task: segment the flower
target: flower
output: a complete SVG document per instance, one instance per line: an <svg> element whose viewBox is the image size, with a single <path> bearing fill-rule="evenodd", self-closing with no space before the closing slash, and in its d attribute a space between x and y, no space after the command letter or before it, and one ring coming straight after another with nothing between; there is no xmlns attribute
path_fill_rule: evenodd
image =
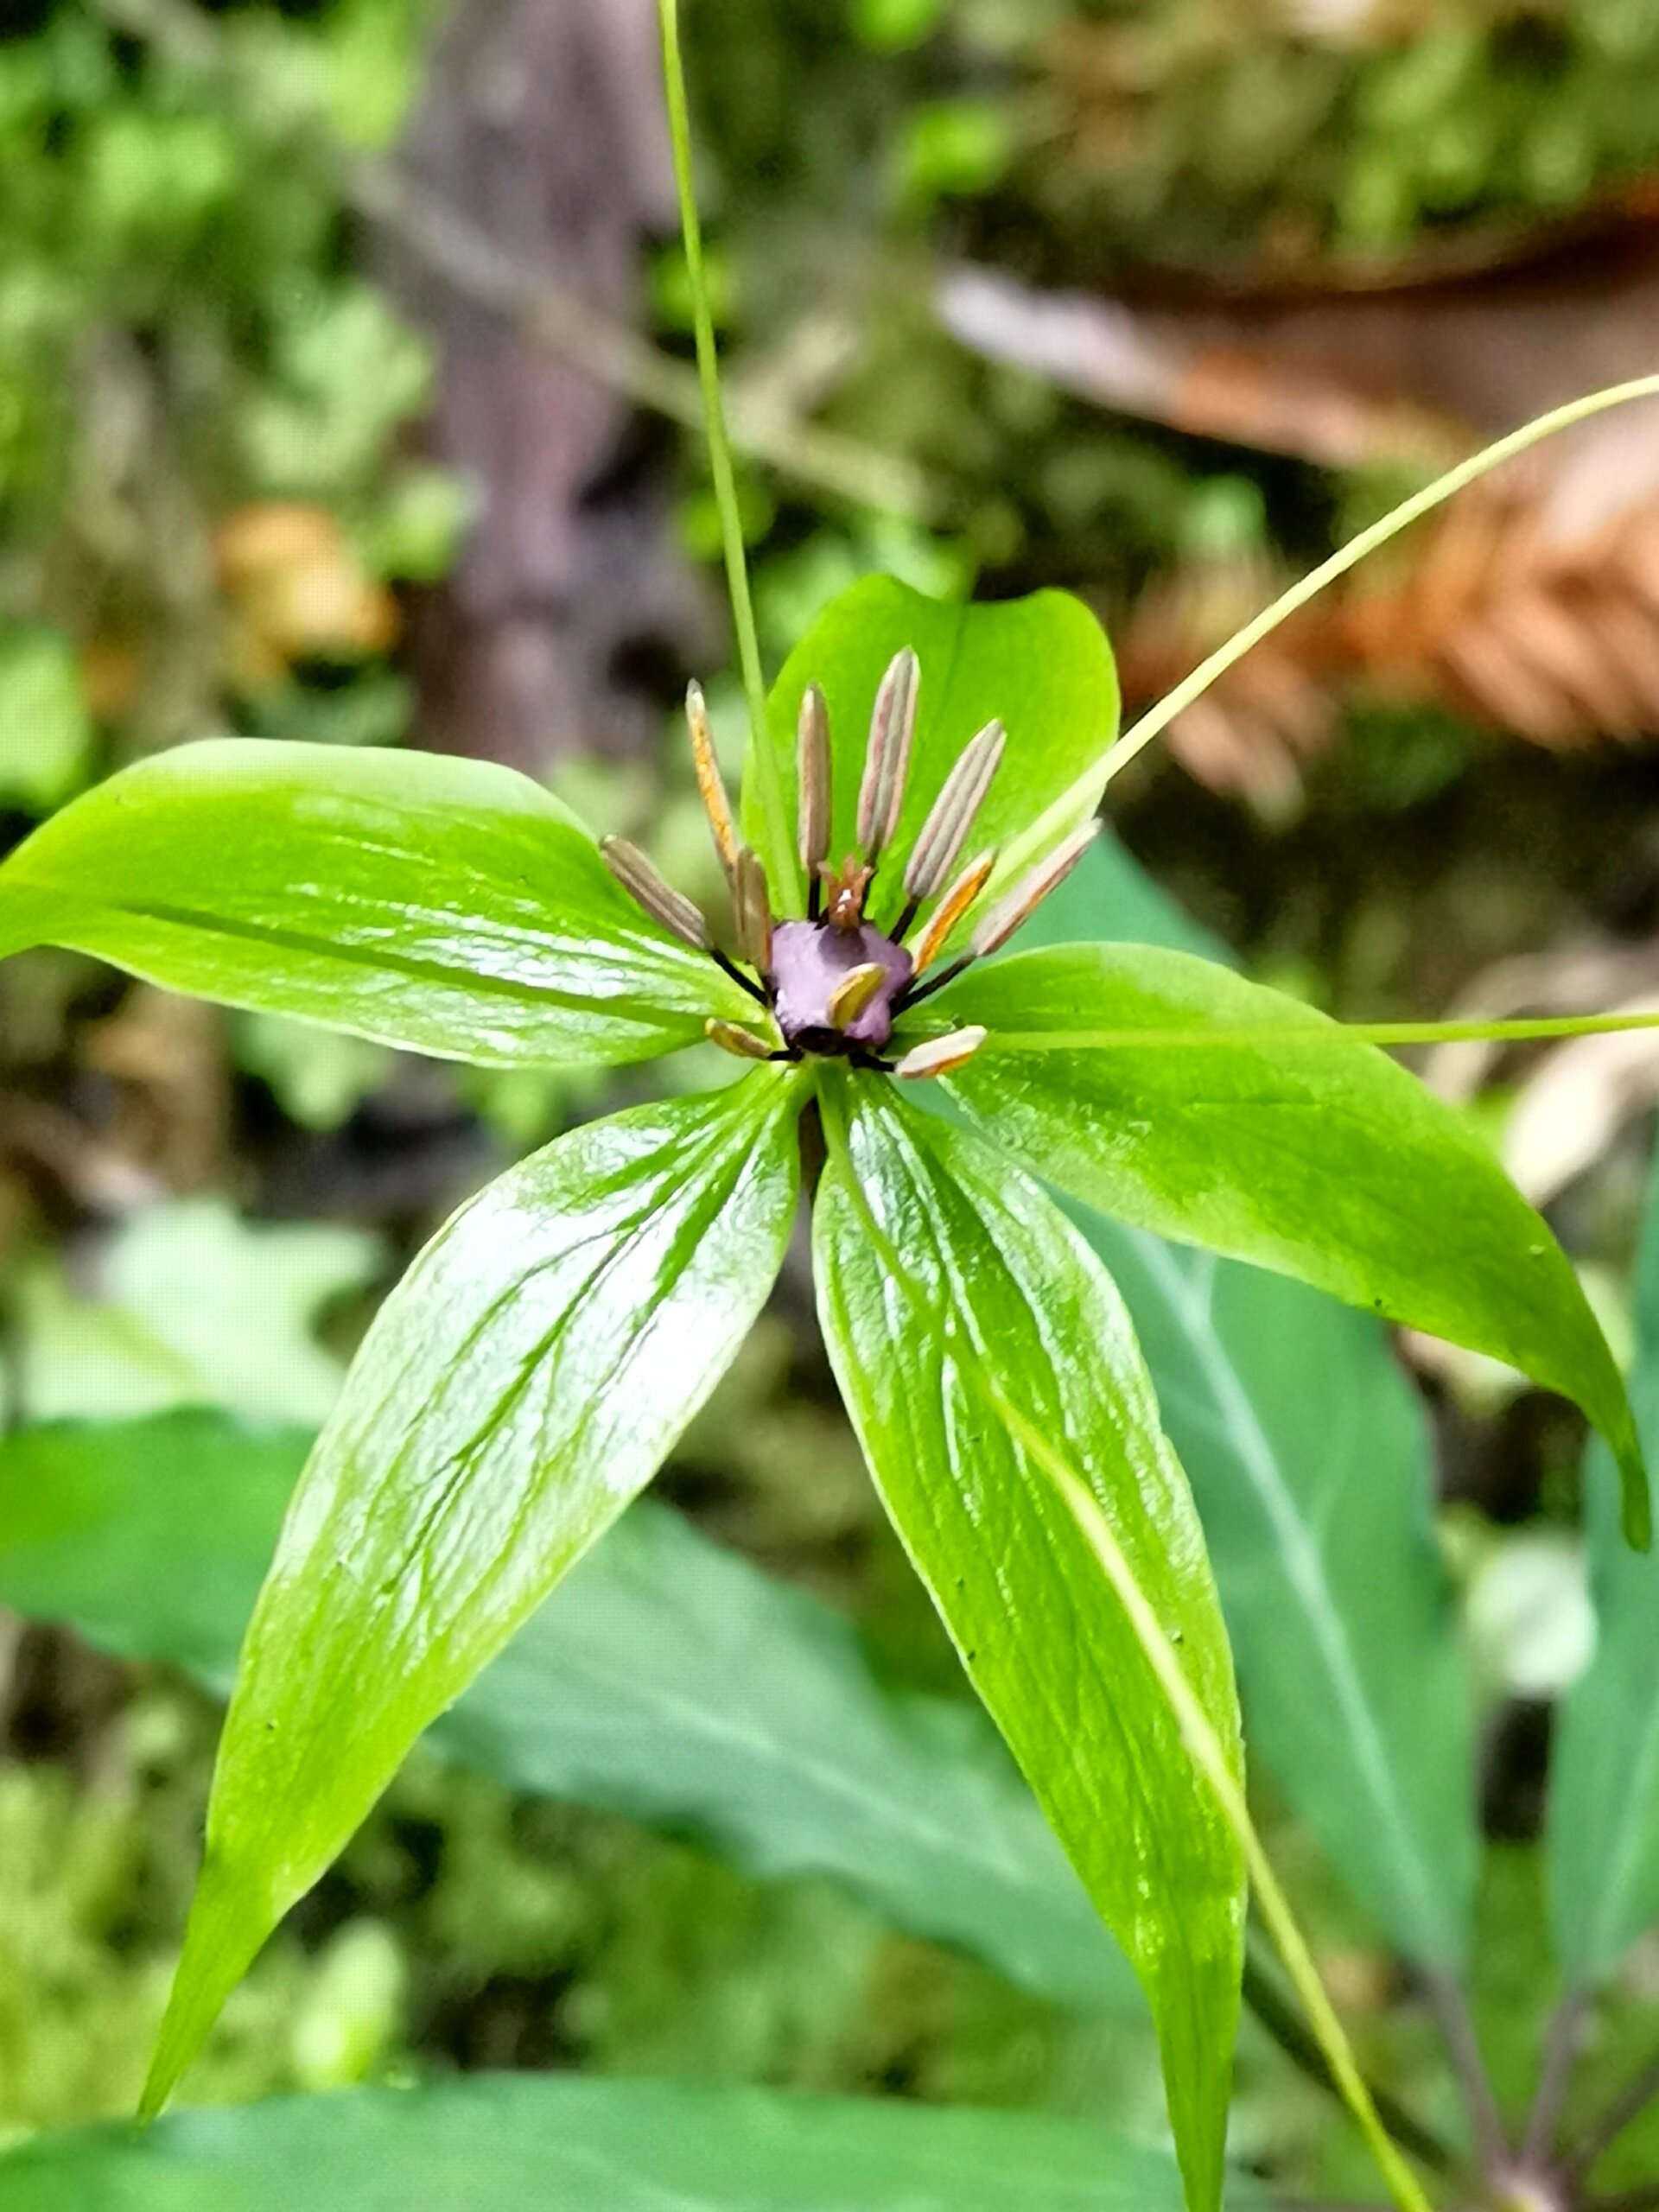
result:
<svg viewBox="0 0 1659 2212"><path fill-rule="evenodd" d="M855 1066L919 1080L961 1067L986 1038L978 1024L900 1046L896 1058L884 1057L904 1016L985 955L999 949L1079 861L1097 832L1092 819L1065 839L978 922L964 950L941 969L935 966L953 933L970 918L995 871L996 851L984 851L952 875L1007 749L1003 723L992 719L965 746L944 782L908 855L889 925L873 919L873 909L887 889L880 866L897 828L906 793L920 687L918 656L907 645L894 655L877 690L864 758L857 812L857 848L836 864L829 859L832 760L829 709L821 689L807 685L798 729L798 850L808 882L805 914L779 920L760 859L738 840L700 686L690 685L686 707L697 783L732 898L737 959L720 950L704 913L664 880L639 849L617 836L601 840L601 849L613 873L651 918L711 959L755 1000L772 1022L770 1036L711 1014L705 1033L737 1057L795 1063L809 1058L845 1058ZM905 942L927 906L932 909L912 951Z"/></svg>

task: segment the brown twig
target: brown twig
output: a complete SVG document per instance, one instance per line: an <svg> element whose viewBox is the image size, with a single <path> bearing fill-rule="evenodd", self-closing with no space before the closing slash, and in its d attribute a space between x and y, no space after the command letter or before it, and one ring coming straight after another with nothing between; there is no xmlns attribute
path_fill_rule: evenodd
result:
<svg viewBox="0 0 1659 2212"><path fill-rule="evenodd" d="M1572 2071L1578 2052L1588 2002L1585 1991L1570 1989L1554 2010L1547 2030L1536 2094L1528 2118L1521 2152L1523 2166L1541 2166L1548 2159L1554 2144Z"/></svg>
<svg viewBox="0 0 1659 2212"><path fill-rule="evenodd" d="M1462 1988L1453 1975L1437 1972L1426 1975L1424 1986L1428 2002L1440 2028L1471 2120L1482 2173L1490 2178L1509 2173L1512 2164L1503 2123L1489 2079Z"/></svg>
<svg viewBox="0 0 1659 2212"><path fill-rule="evenodd" d="M316 116L268 111L216 25L189 0L94 0L105 21L237 98L249 126L281 140L334 187L346 207L391 238L462 298L512 324L530 346L551 353L636 404L695 430L702 427L702 403L696 372L591 306L579 294L504 252L493 239L395 161L353 152L336 140ZM941 519L953 505L946 487L909 461L807 421L771 399L738 391L728 400L731 436L747 454L836 499L925 521Z"/></svg>
<svg viewBox="0 0 1659 2212"><path fill-rule="evenodd" d="M1279 2048L1308 2079L1333 2095L1340 2094L1319 2046L1272 1971L1259 1957L1246 1955L1243 1995L1252 2014ZM1386 2090L1368 2083L1380 2118L1394 2139L1429 2170L1442 2174L1452 2171L1456 2162L1449 2147Z"/></svg>
<svg viewBox="0 0 1659 2212"><path fill-rule="evenodd" d="M1642 2068L1573 2146L1563 2164L1562 2172L1570 2183L1581 2183L1609 2146L1659 2095L1659 2055L1656 2055ZM1659 2196L1647 2201L1659 2202Z"/></svg>

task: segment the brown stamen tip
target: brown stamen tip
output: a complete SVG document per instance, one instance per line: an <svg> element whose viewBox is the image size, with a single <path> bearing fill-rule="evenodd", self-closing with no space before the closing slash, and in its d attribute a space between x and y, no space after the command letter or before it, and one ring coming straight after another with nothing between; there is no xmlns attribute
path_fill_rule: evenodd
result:
<svg viewBox="0 0 1659 2212"><path fill-rule="evenodd" d="M810 683L803 695L798 725L798 839L800 861L810 877L827 858L831 829L832 772L829 715L823 694L817 683Z"/></svg>
<svg viewBox="0 0 1659 2212"><path fill-rule="evenodd" d="M872 868L861 864L855 855L849 855L838 869L820 864L819 874L827 893L827 923L836 929L846 931L856 931L863 923L865 899L873 874Z"/></svg>
<svg viewBox="0 0 1659 2212"><path fill-rule="evenodd" d="M912 1080L941 1077L958 1068L975 1054L984 1042L988 1033L984 1027L973 1024L921 1044L904 1053L892 1071L899 1079Z"/></svg>
<svg viewBox="0 0 1659 2212"><path fill-rule="evenodd" d="M983 890L994 869L997 855L995 851L985 851L969 864L947 892L931 918L917 946L912 975L918 977L935 962L954 929Z"/></svg>
<svg viewBox="0 0 1659 2212"><path fill-rule="evenodd" d="M1072 870L1095 840L1100 824L1093 819L1073 832L1043 861L1038 863L982 921L970 940L969 951L973 957L983 957L998 950Z"/></svg>
<svg viewBox="0 0 1659 2212"><path fill-rule="evenodd" d="M704 696L700 686L694 681L687 687L686 707L697 786L721 861L729 879L736 864L737 842L733 814L718 763Z"/></svg>
<svg viewBox="0 0 1659 2212"><path fill-rule="evenodd" d="M666 882L644 853L626 839L609 836L601 841L600 850L606 865L645 913L683 943L697 950L709 950L713 942L706 920L694 903Z"/></svg>
<svg viewBox="0 0 1659 2212"><path fill-rule="evenodd" d="M768 886L763 865L754 853L745 846L736 852L733 877L734 923L740 957L764 976L770 965L773 921L770 906Z"/></svg>
<svg viewBox="0 0 1659 2212"><path fill-rule="evenodd" d="M705 1034L710 1041L734 1056L753 1060L768 1060L773 1050L763 1039L738 1025L712 1017L705 1022Z"/></svg>
<svg viewBox="0 0 1659 2212"><path fill-rule="evenodd" d="M873 863L893 839L902 808L918 704L919 664L914 651L907 646L895 656L882 679L875 698L857 813L857 838L867 859Z"/></svg>
<svg viewBox="0 0 1659 2212"><path fill-rule="evenodd" d="M826 1007L830 1025L838 1031L843 1031L867 1009L887 978L887 970L880 962L870 962L849 969L830 994Z"/></svg>
<svg viewBox="0 0 1659 2212"><path fill-rule="evenodd" d="M924 900L938 891L955 865L1001 762L1006 745L1006 733L1000 721L992 721L969 742L944 785L917 839L905 871L904 887L911 897Z"/></svg>

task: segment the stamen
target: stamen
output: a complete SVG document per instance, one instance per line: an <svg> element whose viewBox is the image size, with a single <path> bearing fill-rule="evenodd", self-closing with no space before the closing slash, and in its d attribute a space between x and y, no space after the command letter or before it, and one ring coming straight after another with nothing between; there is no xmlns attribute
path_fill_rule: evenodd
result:
<svg viewBox="0 0 1659 2212"><path fill-rule="evenodd" d="M912 899L920 901L931 896L941 887L953 868L999 766L1006 747L1006 733L1000 721L992 721L969 742L944 785L919 833L905 869L904 887Z"/></svg>
<svg viewBox="0 0 1659 2212"><path fill-rule="evenodd" d="M810 918L816 918L820 890L819 867L827 860L831 830L832 771L829 715L823 694L817 683L810 683L803 695L798 725L798 839L799 857L810 884Z"/></svg>
<svg viewBox="0 0 1659 2212"><path fill-rule="evenodd" d="M700 685L694 681L689 685L686 698L686 713L690 735L697 786L722 867L730 880L736 864L737 842L732 810L719 766L704 697Z"/></svg>
<svg viewBox="0 0 1659 2212"><path fill-rule="evenodd" d="M892 1071L899 1079L910 1080L941 1077L961 1066L981 1047L988 1033L983 1026L970 1025L918 1046L903 1054Z"/></svg>
<svg viewBox="0 0 1659 2212"><path fill-rule="evenodd" d="M997 855L995 851L987 851L974 860L951 886L931 918L918 944L912 973L918 977L935 961L956 926L982 893L994 869Z"/></svg>
<svg viewBox="0 0 1659 2212"><path fill-rule="evenodd" d="M643 852L626 839L609 836L600 842L600 852L607 868L646 913L691 949L708 951L713 943L706 919L693 902L667 883Z"/></svg>
<svg viewBox="0 0 1659 2212"><path fill-rule="evenodd" d="M764 976L770 966L773 922L770 906L767 880L762 863L751 849L744 846L736 851L733 880L734 922L739 955Z"/></svg>
<svg viewBox="0 0 1659 2212"><path fill-rule="evenodd" d="M842 1032L868 1008L887 978L888 969L880 962L869 962L849 969L830 993L826 1005L830 1027Z"/></svg>
<svg viewBox="0 0 1659 2212"><path fill-rule="evenodd" d="M874 863L893 838L902 808L917 711L919 668L915 651L907 647L893 657L876 695L857 812L857 837L867 860Z"/></svg>
<svg viewBox="0 0 1659 2212"><path fill-rule="evenodd" d="M1074 868L1097 836L1099 823L1092 819L1076 830L1040 862L982 919L969 943L969 957L982 957L998 950Z"/></svg>
<svg viewBox="0 0 1659 2212"><path fill-rule="evenodd" d="M737 1057L755 1060L769 1060L772 1056L772 1049L762 1039L738 1025L712 1017L705 1022L705 1033L709 1039L727 1052Z"/></svg>

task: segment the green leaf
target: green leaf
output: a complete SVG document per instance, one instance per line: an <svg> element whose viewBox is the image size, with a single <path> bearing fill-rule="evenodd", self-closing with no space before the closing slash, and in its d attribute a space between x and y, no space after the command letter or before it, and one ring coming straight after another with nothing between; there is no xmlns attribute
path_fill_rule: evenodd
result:
<svg viewBox="0 0 1659 2212"><path fill-rule="evenodd" d="M1181 2194L1173 2159L1094 2123L1029 2113L1011 2113L639 2081L478 2075L413 2090L363 2090L171 2115L143 2137L113 2126L37 2141L0 2157L0 2199L14 2212L546 2212L550 2206L613 2212L1178 2212ZM1243 2178L1229 2188L1235 2212L1266 2202L1257 2186Z"/></svg>
<svg viewBox="0 0 1659 2212"><path fill-rule="evenodd" d="M1144 2019L1141 1995L983 1713L967 1700L919 1694L880 1681L851 1624L820 1600L777 1582L700 1536L677 1515L642 1499L593 1548L428 1736L433 1748L524 1793L599 1806L705 1841L760 1878L830 1877L893 1924L969 1951L1033 1993L1081 2011ZM182 1664L222 1693L311 1439L302 1429L257 1427L200 1408L129 1423L48 1425L0 1440L0 1603L29 1618L65 1624L118 1656Z"/></svg>
<svg viewBox="0 0 1659 2212"><path fill-rule="evenodd" d="M1573 1982L1601 1980L1659 1917L1659 1554L1633 1555L1620 1540L1617 1478L1605 1447L1593 1444L1586 1454L1584 1478L1586 1534L1598 1627L1594 1659L1564 1700L1555 1733L1547 1836L1551 1932L1563 1970ZM1655 1170L1637 1261L1635 1303L1637 1349L1630 1389L1640 1432L1651 1459L1659 1445L1659 1174Z"/></svg>
<svg viewBox="0 0 1659 2212"><path fill-rule="evenodd" d="M1217 2202L1241 1960L1244 1873L1236 1842L1186 1751L1176 1720L1088 1540L1056 1489L993 1411L990 1383L1071 1459L1090 1484L1152 1605L1181 1648L1203 1707L1242 1768L1230 1655L1196 1515L1158 1415L1122 1303L1099 1263L1046 1197L973 1140L918 1116L885 1084L826 1079L822 1094L830 1145L814 1218L821 1313L832 1362L878 1487L972 1678L1102 1914L1142 1979L1160 2037L1172 2123L1194 2212Z"/></svg>
<svg viewBox="0 0 1659 2212"><path fill-rule="evenodd" d="M1082 767L1109 745L1117 726L1119 700L1114 663L1104 633L1087 607L1067 594L1046 590L1019 601L977 606L934 600L892 578L865 577L831 603L790 654L770 696L770 725L791 821L797 797L796 725L805 686L817 683L829 702L834 766L833 854L853 849L858 791L874 695L893 656L910 645L920 658L918 703L907 796L896 836L881 865L896 907L904 862L938 791L968 740L995 717L1008 732L1007 753L972 832L973 851L1002 844L1071 783ZM743 792L746 833L758 845L762 830L752 772Z"/></svg>
<svg viewBox="0 0 1659 2212"><path fill-rule="evenodd" d="M1281 1270L1355 1304L1501 1359L1578 1402L1612 1445L1624 1478L1626 1532L1635 1543L1649 1540L1648 1491L1639 1445L1618 1371L1570 1266L1545 1224L1512 1186L1474 1128L1375 1047L1351 1040L1319 1013L1205 961L1152 947L1090 945L1027 952L969 973L939 996L941 1021L985 1024L991 1036L947 1085L949 1095L997 1144L1071 1195L1141 1228Z"/></svg>
<svg viewBox="0 0 1659 2212"><path fill-rule="evenodd" d="M613 880L587 831L542 788L504 767L417 753L354 753L298 743L221 741L181 746L103 782L44 824L0 868L0 954L45 941L98 956L156 983L251 1009L300 1016L391 1045L486 1065L637 1061L701 1039L708 1015L742 1020L753 1003L706 958L657 929Z"/></svg>
<svg viewBox="0 0 1659 2212"><path fill-rule="evenodd" d="M1433 1967L1459 1968L1469 1947L1478 1863L1471 1688L1432 1513L1432 1466L1422 1409L1374 1323L1296 1282L1160 1240L1080 1210L1077 1222L1122 1291L1155 1383L1165 1425L1193 1487L1223 1602L1241 1685L1252 1753L1317 1834L1332 1866L1403 1955Z"/></svg>
<svg viewBox="0 0 1659 2212"><path fill-rule="evenodd" d="M333 1298L366 1288L381 1271L381 1240L365 1232L327 1224L249 1224L219 1199L201 1197L165 1201L136 1214L112 1231L98 1253L87 1296L49 1259L19 1267L13 1285L12 1317L24 1411L31 1419L118 1416L208 1402L264 1419L321 1422L338 1395L342 1366L315 1338L318 1314Z"/></svg>
<svg viewBox="0 0 1659 2212"><path fill-rule="evenodd" d="M715 1385L763 1304L779 1266L797 1201L796 1082L769 1069L725 1091L643 1109L578 1129L500 1178L439 1233L378 1315L302 1478L245 1643L214 1780L202 1878L145 2102L163 2101L270 1929L340 1850L420 1732L467 1685L643 1484Z"/></svg>

